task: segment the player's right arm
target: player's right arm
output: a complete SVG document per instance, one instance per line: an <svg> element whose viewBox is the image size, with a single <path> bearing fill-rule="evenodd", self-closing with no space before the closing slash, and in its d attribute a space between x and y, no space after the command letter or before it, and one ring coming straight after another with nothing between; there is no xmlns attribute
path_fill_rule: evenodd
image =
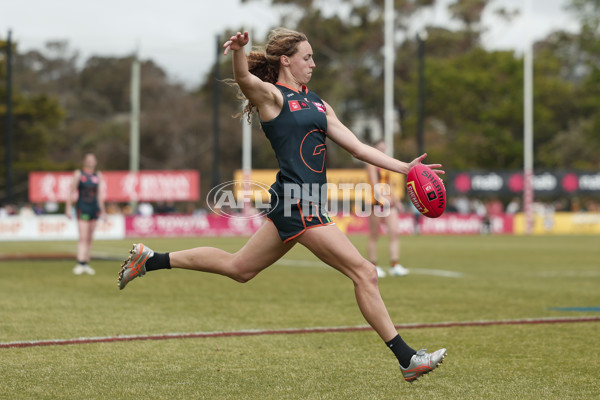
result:
<svg viewBox="0 0 600 400"><path fill-rule="evenodd" d="M239 87L242 92L258 109L262 119L267 121L273 118L279 114L283 103L283 98L280 91L271 83L263 81L249 71L248 63L244 47L249 41L248 31L242 33L239 32L231 37L223 46L225 48L224 53L226 56L230 50L233 51L233 66L234 78Z"/></svg>
<svg viewBox="0 0 600 400"><path fill-rule="evenodd" d="M68 218L72 218L72 210L73 198L77 190L77 188L81 175L81 174L80 170L76 170L73 175L73 178L71 183L69 192L66 200L65 209L65 213Z"/></svg>

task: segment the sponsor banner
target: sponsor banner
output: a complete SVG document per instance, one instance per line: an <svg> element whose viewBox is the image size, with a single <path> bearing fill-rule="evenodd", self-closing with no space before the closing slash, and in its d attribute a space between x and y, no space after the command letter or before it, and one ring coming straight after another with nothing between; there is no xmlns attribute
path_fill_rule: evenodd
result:
<svg viewBox="0 0 600 400"><path fill-rule="evenodd" d="M73 179L73 173L65 172L31 172L29 175L29 182L28 186L29 194L29 201L33 203L40 202L65 202L69 194Z"/></svg>
<svg viewBox="0 0 600 400"><path fill-rule="evenodd" d="M177 237L200 236L248 236L253 234L265 221L264 217L248 218L232 218L224 217L212 214L206 214L202 215L160 215L148 217L138 216L129 216L125 218L125 232L127 237Z"/></svg>
<svg viewBox="0 0 600 400"><path fill-rule="evenodd" d="M491 217L485 221L480 215L473 214L446 213L437 218L429 218L421 216L417 219L414 214L400 214L398 220L398 232L402 235L409 235L417 233L422 234L449 235L467 235L484 233L503 234L509 234L513 233L513 217L510 215L500 215ZM349 234L358 233L368 233L369 229L368 218L361 218L353 216L340 219L333 217L334 222L345 232ZM384 226L380 226L380 231L384 233Z"/></svg>
<svg viewBox="0 0 600 400"><path fill-rule="evenodd" d="M329 185L329 199L342 199L349 198L354 199L357 194L364 201L372 202L370 192L365 186L368 182L366 169L327 169L327 181ZM270 187L276 181L277 169L266 169L264 170L254 169L247 177L242 170L236 170L234 174L234 180L236 184L236 197L248 197L247 191L251 185L244 186L244 181L251 181L256 186L257 183ZM390 173L390 185L397 198L403 199L405 191L405 175L397 173ZM268 194L260 189L252 194L251 198L261 198L263 202L268 202Z"/></svg>
<svg viewBox="0 0 600 400"><path fill-rule="evenodd" d="M446 185L450 194L479 195L511 195L522 194L525 182L523 172L500 172L496 171L476 172L470 172L452 173L448 174L450 183ZM533 177L533 186L535 194L547 194L551 195L564 194L600 194L600 172L563 171L555 172L536 172Z"/></svg>
<svg viewBox="0 0 600 400"><path fill-rule="evenodd" d="M600 234L600 213L580 213L558 212L544 212L546 213L534 215L533 233L538 235L549 234ZM524 214L520 213L515 215L515 228L514 232L517 234L525 234L525 221Z"/></svg>
<svg viewBox="0 0 600 400"><path fill-rule="evenodd" d="M94 236L95 240L115 240L132 237L249 236L256 232L265 221L265 217L247 218L229 218L211 214L202 215L160 215L148 217L134 216L109 215L106 221L99 220ZM413 214L400 214L398 222L398 230L401 235L423 234L428 235L471 235L484 233L499 234L524 234L524 215L520 213L513 216L508 214L493 216L488 221L475 214L446 213L438 218L417 217ZM75 219L69 219L62 215L49 215L28 217L14 216L0 218L0 242L48 240L78 240L77 223ZM600 213L567 213L560 212L536 215L533 234L600 234ZM339 216L332 219L343 232L350 234L367 234L369 230L369 218L354 216ZM383 223L380 227L381 234L386 232Z"/></svg>
<svg viewBox="0 0 600 400"><path fill-rule="evenodd" d="M334 215L333 220L343 232L350 234L367 234L369 231L369 222L368 217L347 216L343 217L335 217ZM400 214L398 218L398 224L397 226L399 235L410 235L415 233L416 219L414 215L410 214ZM386 229L385 224L380 224L380 233L384 234Z"/></svg>
<svg viewBox="0 0 600 400"><path fill-rule="evenodd" d="M102 171L106 192L106 201L124 202L135 201L195 201L199 199L199 172L192 170L181 170L177 171L141 171L137 173L132 173L125 171ZM29 201L34 203L51 201L56 202L65 202L69 194L74 173L66 172L32 172L29 176Z"/></svg>
<svg viewBox="0 0 600 400"><path fill-rule="evenodd" d="M224 217L212 214L194 216L184 215L162 215L149 217L135 216L125 217L125 232L127 237L166 237L189 236L251 236L264 222L264 217L249 219L243 217L233 218ZM503 234L509 234L513 232L513 217L509 215L494 216L486 223L480 216L473 214L466 215L447 213L438 218L419 217L418 222L418 233L426 234L448 235L452 234L463 235L486 233ZM350 234L366 234L369 230L368 218L353 215L349 216L332 217L332 219L343 232ZM417 218L412 214L400 214L398 221L398 230L400 235L409 235L417 233ZM384 225L380 228L383 234Z"/></svg>
<svg viewBox="0 0 600 400"><path fill-rule="evenodd" d="M510 215L498 215L489 217L489 219L485 219L478 215L474 214L464 214L447 213L437 218L419 218L419 233L424 234L447 234L464 235L485 233L500 234L508 234L513 233L513 217Z"/></svg>
<svg viewBox="0 0 600 400"><path fill-rule="evenodd" d="M48 215L46 216L32 216L28 217L18 216L11 216L4 218L0 218L0 241L59 240L77 240L79 236L77 222L76 218L70 219L63 215ZM106 220L98 220L96 229L94 235L94 239L99 240L115 240L125 238L124 217L120 215L109 215Z"/></svg>

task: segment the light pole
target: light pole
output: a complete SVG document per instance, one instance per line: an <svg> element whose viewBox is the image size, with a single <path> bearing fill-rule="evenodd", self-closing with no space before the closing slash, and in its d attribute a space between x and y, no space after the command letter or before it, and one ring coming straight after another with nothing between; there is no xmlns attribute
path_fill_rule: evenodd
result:
<svg viewBox="0 0 600 400"><path fill-rule="evenodd" d="M534 196L533 179L534 175L533 162L533 122L533 58L532 39L529 34L526 34L526 44L524 54L524 131L524 184L523 203L525 218L525 233L530 235L533 231L533 206ZM524 7L526 18L531 17L531 0L526 0Z"/></svg>
<svg viewBox="0 0 600 400"><path fill-rule="evenodd" d="M394 0L386 0L384 12L384 139L386 146L386 153L393 158L394 112L394 58L395 54L394 41Z"/></svg>
<svg viewBox="0 0 600 400"><path fill-rule="evenodd" d="M418 90L417 113L418 118L417 125L417 147L419 155L424 153L424 131L425 109L425 66L426 42L428 35L426 30L422 30L417 33L416 37L418 46Z"/></svg>
<svg viewBox="0 0 600 400"><path fill-rule="evenodd" d="M12 139L13 135L12 128L13 124L12 119L12 45L11 30L9 30L6 45L6 107L5 130L5 143L6 147L5 154L6 178L6 203L9 204L12 202L12 155L13 148Z"/></svg>
<svg viewBox="0 0 600 400"><path fill-rule="evenodd" d="M219 114L220 92L220 70L221 42L219 35L216 35L216 57L214 73L213 90L213 156L212 179L212 186L216 187L220 182L219 163L220 165L219 136L220 127L219 124Z"/></svg>

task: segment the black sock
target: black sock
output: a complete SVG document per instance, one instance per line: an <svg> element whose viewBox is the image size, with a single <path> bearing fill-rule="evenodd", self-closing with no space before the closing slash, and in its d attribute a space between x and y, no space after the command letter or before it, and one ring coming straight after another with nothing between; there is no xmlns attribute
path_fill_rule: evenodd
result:
<svg viewBox="0 0 600 400"><path fill-rule="evenodd" d="M147 271L152 271L160 269L171 269L169 253L154 253L154 255L148 259L145 265Z"/></svg>
<svg viewBox="0 0 600 400"><path fill-rule="evenodd" d="M385 343L393 352L397 358L400 364L403 368L407 368L410 364L410 361L413 355L416 354L416 351L407 345L400 336L399 334L391 340Z"/></svg>
<svg viewBox="0 0 600 400"><path fill-rule="evenodd" d="M88 263L84 261L79 261L78 259L78 264L81 265L85 265Z"/></svg>

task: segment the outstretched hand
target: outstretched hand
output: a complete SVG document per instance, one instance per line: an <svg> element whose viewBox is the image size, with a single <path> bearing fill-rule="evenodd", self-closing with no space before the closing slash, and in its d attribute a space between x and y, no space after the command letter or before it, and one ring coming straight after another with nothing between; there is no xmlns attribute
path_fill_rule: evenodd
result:
<svg viewBox="0 0 600 400"><path fill-rule="evenodd" d="M423 164L430 168L437 174L445 174L445 171L440 169L443 166L440 164ZM427 157L427 153L425 153L415 159L411 162L409 164L409 170L416 165L422 163L423 160Z"/></svg>
<svg viewBox="0 0 600 400"><path fill-rule="evenodd" d="M227 55L230 50L237 51L244 47L249 41L249 35L247 31L242 34L241 32L237 32L237 34L232 36L228 41L224 43L223 47L225 48L224 55Z"/></svg>

